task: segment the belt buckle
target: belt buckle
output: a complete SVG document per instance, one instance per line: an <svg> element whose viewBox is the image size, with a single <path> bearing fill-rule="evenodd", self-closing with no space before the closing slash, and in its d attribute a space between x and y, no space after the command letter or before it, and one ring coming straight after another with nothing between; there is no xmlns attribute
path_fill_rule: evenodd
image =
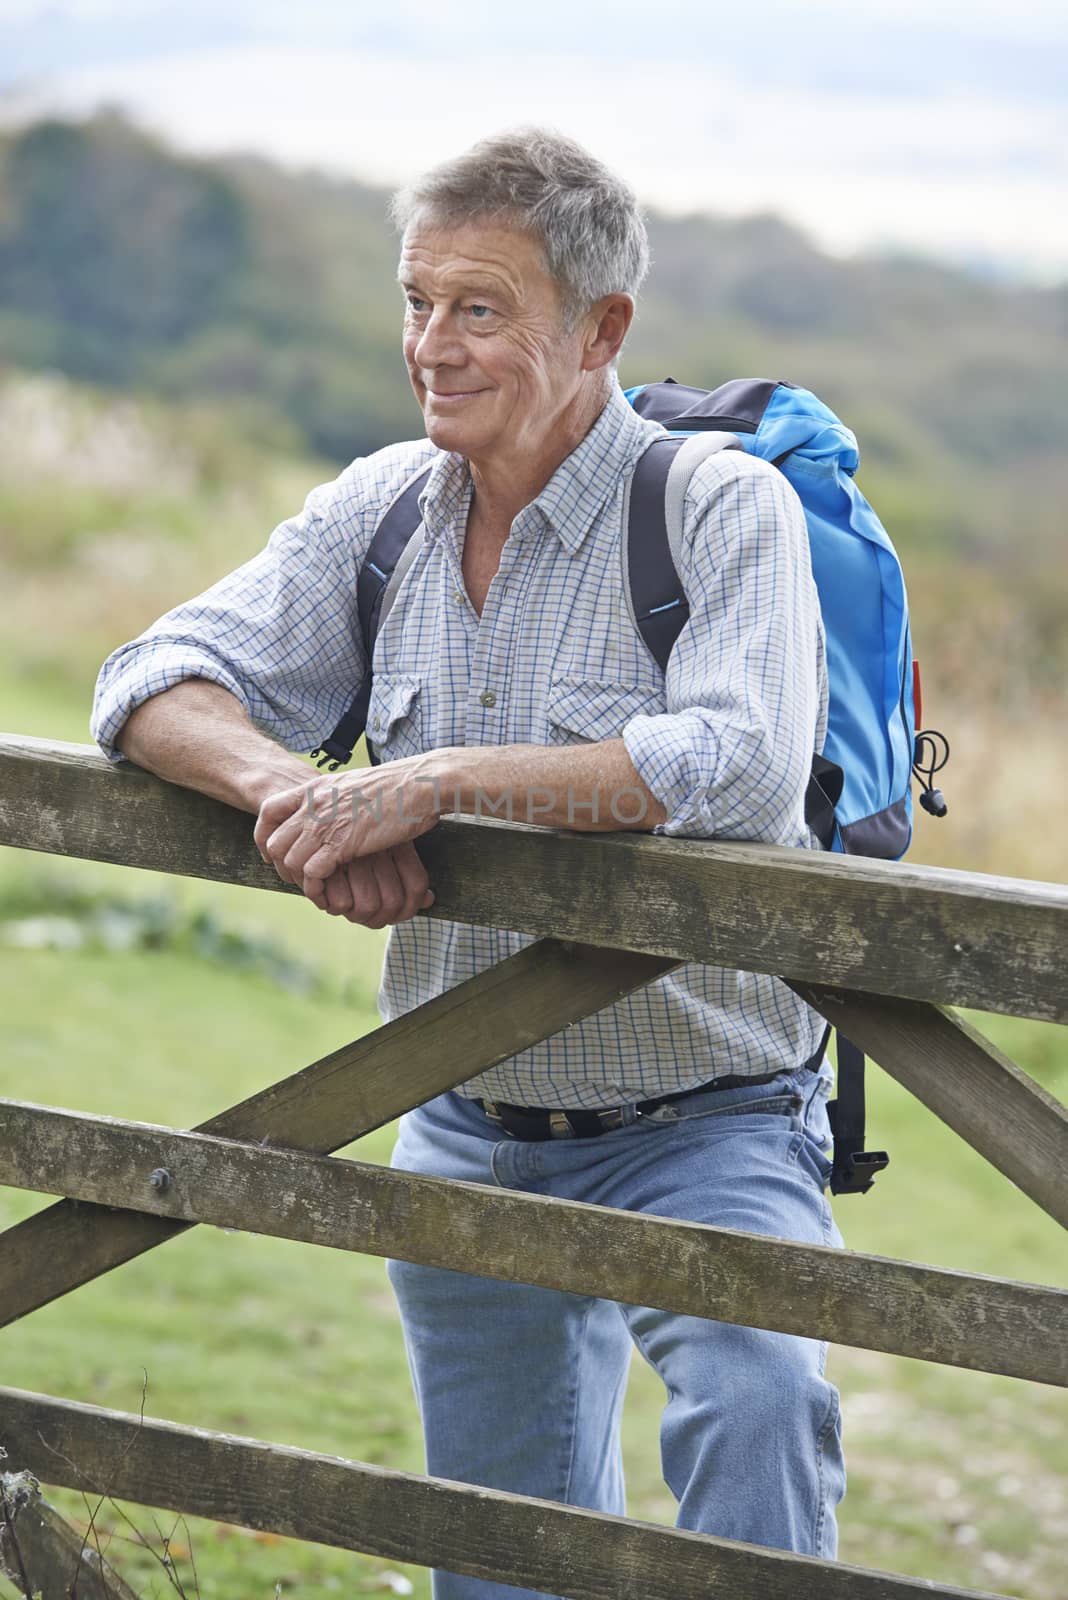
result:
<svg viewBox="0 0 1068 1600"><path fill-rule="evenodd" d="M508 1114L520 1111L520 1108L500 1104L483 1099L480 1103L485 1115L499 1127L509 1138L524 1141L541 1138L565 1136L557 1132L556 1128L550 1123L548 1133L532 1133L528 1131L518 1131L510 1123ZM573 1130L567 1124L566 1136L573 1135ZM548 1114L563 1117L563 1112ZM528 1121L535 1120L531 1116Z"/></svg>

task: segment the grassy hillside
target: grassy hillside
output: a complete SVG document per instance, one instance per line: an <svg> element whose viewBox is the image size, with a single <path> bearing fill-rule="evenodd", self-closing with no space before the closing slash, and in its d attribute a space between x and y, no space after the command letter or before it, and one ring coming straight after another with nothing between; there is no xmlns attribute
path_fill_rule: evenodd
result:
<svg viewBox="0 0 1068 1600"><path fill-rule="evenodd" d="M385 222L385 192L245 159L197 161L177 156L110 113L79 125L46 120L0 138L0 347L16 365L58 369L83 380L177 398L222 400L252 428L290 428L305 448L339 461L411 433L417 421L397 355L396 243ZM629 384L663 376L712 385L743 373L782 377L816 388L853 425L861 441L864 470L896 536L910 549L964 549L1014 568L1048 559L1057 547L1067 476L1063 449L1068 423L1068 289L1008 288L919 259L831 259L777 218L670 217L650 216L654 265L622 370Z"/></svg>

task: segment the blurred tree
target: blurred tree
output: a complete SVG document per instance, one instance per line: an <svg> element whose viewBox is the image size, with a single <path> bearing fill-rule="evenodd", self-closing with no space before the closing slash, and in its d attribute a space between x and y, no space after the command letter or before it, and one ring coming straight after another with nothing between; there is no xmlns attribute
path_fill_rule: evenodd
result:
<svg viewBox="0 0 1068 1600"><path fill-rule="evenodd" d="M0 298L38 320L53 322L63 328L62 365L71 372L102 382L135 382L147 374L158 351L181 341L219 316L236 277L248 266L247 211L236 187L208 167L172 157L113 115L100 115L86 129L50 120L14 136L3 169L6 198L0 235Z"/></svg>

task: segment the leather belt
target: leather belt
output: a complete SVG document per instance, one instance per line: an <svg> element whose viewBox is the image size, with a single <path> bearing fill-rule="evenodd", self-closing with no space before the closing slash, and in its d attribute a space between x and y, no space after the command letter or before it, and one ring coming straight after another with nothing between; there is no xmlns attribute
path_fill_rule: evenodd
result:
<svg viewBox="0 0 1068 1600"><path fill-rule="evenodd" d="M510 1136L525 1141L535 1141L555 1138L594 1137L622 1127L625 1120L625 1106L603 1109L526 1107L475 1098L472 1102ZM774 1072L761 1075L727 1075L684 1090L667 1093L652 1099L634 1103L634 1109L638 1116L647 1115L662 1105L684 1099L694 1094L771 1083L788 1069L779 1069Z"/></svg>

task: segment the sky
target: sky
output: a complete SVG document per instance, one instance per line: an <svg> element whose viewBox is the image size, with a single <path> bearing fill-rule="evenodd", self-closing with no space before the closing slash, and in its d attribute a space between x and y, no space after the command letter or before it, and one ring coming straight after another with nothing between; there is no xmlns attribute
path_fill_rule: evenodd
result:
<svg viewBox="0 0 1068 1600"><path fill-rule="evenodd" d="M834 253L877 250L927 254L1038 281L1068 281L1068 5L1059 0L778 0L700 7L695 0L545 0L515 7L487 0L378 0L182 0L0 0L0 119L13 123L44 110L78 115L110 103L190 152L257 151L287 164L396 185L487 133L522 123L552 124L579 139L624 175L645 203L669 210L739 215L775 211Z"/></svg>

